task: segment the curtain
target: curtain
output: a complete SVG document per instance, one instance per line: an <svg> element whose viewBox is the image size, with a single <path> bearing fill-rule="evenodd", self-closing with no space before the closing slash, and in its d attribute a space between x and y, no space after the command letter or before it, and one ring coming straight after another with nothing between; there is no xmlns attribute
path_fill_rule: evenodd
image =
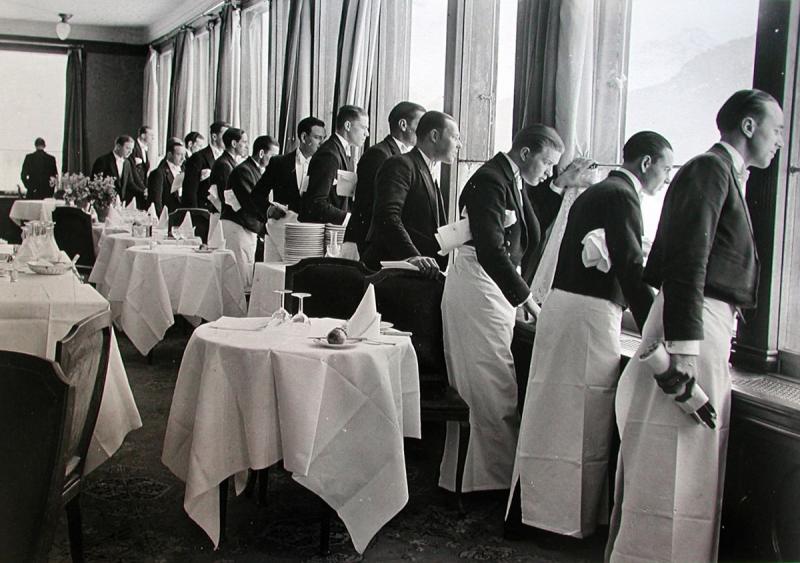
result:
<svg viewBox="0 0 800 563"><path fill-rule="evenodd" d="M192 93L192 99L191 130L200 132L207 139L211 121L210 117L213 109L209 103L209 99L213 99L210 78L210 44L211 34L208 29L194 36L194 87Z"/></svg>
<svg viewBox="0 0 800 563"><path fill-rule="evenodd" d="M214 116L215 120L222 120L230 122L234 127L240 127L240 88L241 66L241 11L227 3L221 15L221 26L219 46L219 58L217 70L216 93Z"/></svg>
<svg viewBox="0 0 800 563"><path fill-rule="evenodd" d="M156 142L160 137L158 102L159 98L158 71L158 60L159 56L156 50L150 47L148 56L145 68L143 106L143 118L142 123L151 128ZM151 147L156 153L158 152L157 147Z"/></svg>
<svg viewBox="0 0 800 563"><path fill-rule="evenodd" d="M86 79L83 50L79 48L69 48L66 75L66 101L62 160L62 173L69 172L76 173L89 172L89 164L87 151L86 128Z"/></svg>
<svg viewBox="0 0 800 563"><path fill-rule="evenodd" d="M264 104L266 111L266 119L265 130L281 143L282 152L290 152L295 146L283 144L281 126L281 111L283 96L283 83L286 60L290 2L286 0L270 2L268 14L268 73L266 79L267 94Z"/></svg>
<svg viewBox="0 0 800 563"><path fill-rule="evenodd" d="M192 123L193 99L192 94L195 88L194 83L194 35L192 29L186 29L179 33L175 40L173 65L171 78L172 84L169 103L169 126L167 130L167 137L178 137L182 139L191 131Z"/></svg>
<svg viewBox="0 0 800 563"><path fill-rule="evenodd" d="M268 134L274 135L275 131L267 130L266 82L269 70L268 38L269 28L269 16L267 12L268 4L258 4L242 12L242 61L240 110L243 128L254 138L259 135Z"/></svg>
<svg viewBox="0 0 800 563"><path fill-rule="evenodd" d="M279 132L279 141L282 147L295 146L295 126L299 120L311 114L312 33L312 0L291 0L289 10L284 70L283 91Z"/></svg>
<svg viewBox="0 0 800 563"><path fill-rule="evenodd" d="M339 48L337 64L337 84L334 108L347 104L355 105L366 108L368 103L377 50L377 43L382 0L349 0L343 7L342 24L339 39Z"/></svg>
<svg viewBox="0 0 800 563"><path fill-rule="evenodd" d="M157 161L161 160L165 154L166 142L166 131L168 122L173 58L173 50L171 46L158 55L158 122L161 127L159 136L156 137Z"/></svg>

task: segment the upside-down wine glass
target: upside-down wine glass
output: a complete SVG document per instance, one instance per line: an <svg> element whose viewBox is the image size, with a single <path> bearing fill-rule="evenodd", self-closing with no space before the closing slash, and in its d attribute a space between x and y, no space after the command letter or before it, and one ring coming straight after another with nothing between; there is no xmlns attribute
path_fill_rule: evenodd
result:
<svg viewBox="0 0 800 563"><path fill-rule="evenodd" d="M273 313L271 317L279 325L289 321L291 319L291 315L285 307L285 296L293 294L291 290L281 289L283 290L274 290L274 292L280 294L280 308Z"/></svg>
<svg viewBox="0 0 800 563"><path fill-rule="evenodd" d="M303 307L303 302L304 298L312 296L310 293L293 293L293 296L300 300L298 313L294 315L291 319L293 323L310 325L310 320L304 312Z"/></svg>

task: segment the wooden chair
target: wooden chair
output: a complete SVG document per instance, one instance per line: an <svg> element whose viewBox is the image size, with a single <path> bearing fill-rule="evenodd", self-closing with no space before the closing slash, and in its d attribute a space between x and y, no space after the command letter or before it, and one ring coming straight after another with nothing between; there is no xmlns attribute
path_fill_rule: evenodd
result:
<svg viewBox="0 0 800 563"><path fill-rule="evenodd" d="M77 268L83 273L89 274L95 262L95 256L91 217L79 208L62 206L64 207L57 207L53 210L52 217L55 223L54 234L57 245L72 259L77 253L80 257L77 263Z"/></svg>
<svg viewBox="0 0 800 563"><path fill-rule="evenodd" d="M306 258L295 264L286 267L285 288L300 292L306 292L312 295L304 301L304 312L310 317L329 317L343 319L349 318L355 311L362 298L366 288L365 281L366 276L372 273L363 263L339 258ZM296 303L287 304L296 309Z"/></svg>
<svg viewBox="0 0 800 563"><path fill-rule="evenodd" d="M190 214L195 231L195 236L199 237L204 244L208 242L210 219L210 214L208 210L199 208L180 208L169 214L169 227L179 226L183 222L186 212Z"/></svg>
<svg viewBox="0 0 800 563"><path fill-rule="evenodd" d="M47 561L59 517L61 504L60 500L65 476L66 452L71 425L74 395L74 390L65 379L59 366L52 361L18 352L0 351L0 454L3 462L0 467L0 561Z"/></svg>
<svg viewBox="0 0 800 563"><path fill-rule="evenodd" d="M75 390L74 408L67 447L67 463L62 498L67 514L71 555L74 562L83 561L81 512L79 504L83 473L89 447L96 423L103 392L110 354L111 336L111 316L108 310L79 321L56 346L56 358L67 380Z"/></svg>
<svg viewBox="0 0 800 563"><path fill-rule="evenodd" d="M377 308L383 320L392 322L397 329L412 332L411 340L417 356L420 374L421 414L422 421L443 422L457 422L460 427L460 435L457 468L457 486L456 495L459 511L463 514L461 491L462 481L470 430L469 419L469 406L449 383L443 349L443 333L441 311L441 303L444 285L444 277L441 273L434 279L427 278L418 273L405 270L386 269L366 278L367 284L372 283L375 288Z"/></svg>

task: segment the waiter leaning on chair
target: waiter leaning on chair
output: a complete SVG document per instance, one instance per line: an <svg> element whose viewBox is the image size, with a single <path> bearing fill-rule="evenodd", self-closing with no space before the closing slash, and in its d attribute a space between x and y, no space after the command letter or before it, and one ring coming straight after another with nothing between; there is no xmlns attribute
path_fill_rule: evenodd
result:
<svg viewBox="0 0 800 563"><path fill-rule="evenodd" d="M760 90L742 90L732 95L719 110L716 121L722 140L704 153L688 161L676 175L667 192L656 237L644 273L644 281L662 290L655 300L644 327L640 353L656 341L665 340L672 368L697 385L685 385L689 392L699 385L705 392L718 415L715 429L695 422L676 405L673 396L662 392L644 363L633 358L620 378L616 400L617 422L621 437L615 502L605 557L612 561L716 561L729 424L731 384L728 363L736 309L755 307L759 271L752 226L744 196L748 167L766 168L783 144L783 112L774 97Z"/></svg>

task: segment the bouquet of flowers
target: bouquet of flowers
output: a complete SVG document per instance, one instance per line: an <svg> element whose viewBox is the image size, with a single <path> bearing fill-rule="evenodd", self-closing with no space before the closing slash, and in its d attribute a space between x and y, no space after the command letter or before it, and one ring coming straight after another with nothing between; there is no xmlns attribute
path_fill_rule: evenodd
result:
<svg viewBox="0 0 800 563"><path fill-rule="evenodd" d="M87 201L91 201L91 197L89 185L89 179L82 174L64 173L60 179L56 176L51 177L49 182L51 187L56 189L55 196L63 199L71 205L84 206Z"/></svg>
<svg viewBox="0 0 800 563"><path fill-rule="evenodd" d="M88 191L96 209L106 209L111 206L116 196L115 181L113 177L101 174L97 174L92 179L88 180Z"/></svg>

